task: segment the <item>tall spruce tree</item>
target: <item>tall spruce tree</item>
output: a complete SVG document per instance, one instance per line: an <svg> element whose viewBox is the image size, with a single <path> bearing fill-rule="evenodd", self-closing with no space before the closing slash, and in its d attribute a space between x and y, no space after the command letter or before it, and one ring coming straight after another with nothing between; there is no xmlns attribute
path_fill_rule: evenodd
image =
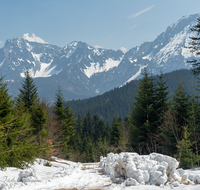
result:
<svg viewBox="0 0 200 190"><path fill-rule="evenodd" d="M168 109L169 109L170 104L168 94L169 94L168 87L166 84L165 80L164 82L164 76L162 72L158 77L157 85L156 90L156 98L157 100L156 105L158 110L157 110L160 115L166 111Z"/></svg>
<svg viewBox="0 0 200 190"><path fill-rule="evenodd" d="M188 129L191 135L190 136L191 140L193 143L193 148L196 155L199 156L200 137L200 111L199 98L195 96L192 96L191 101L190 99L191 105L191 112L189 121ZM198 166L200 165L198 159Z"/></svg>
<svg viewBox="0 0 200 190"><path fill-rule="evenodd" d="M57 91L55 95L54 106L53 111L59 118L60 119L62 120L64 116L64 105L63 105L65 101L62 91L59 85Z"/></svg>
<svg viewBox="0 0 200 190"><path fill-rule="evenodd" d="M179 81L179 84L175 90L175 96L174 94L171 106L172 105L171 109L167 110L163 115L162 119L162 123L159 128L160 134L160 136L162 140L162 142L160 146L162 151L162 153L168 154L172 156L177 153L177 145L181 140L183 137L184 133L184 127L188 125L190 123L191 113L191 109L190 98L187 94L185 90L181 81Z"/></svg>
<svg viewBox="0 0 200 190"><path fill-rule="evenodd" d="M41 145L45 145L45 141L48 135L48 134L45 128L46 123L47 119L47 112L40 102L38 96L38 90L32 78L28 69L27 69L25 73L25 79L22 84L22 88L18 90L20 91L16 100L17 100L17 104L18 108L22 107L24 110L25 111L29 113L31 117L31 126L33 127L34 131L34 135L37 135L37 142Z"/></svg>
<svg viewBox="0 0 200 190"><path fill-rule="evenodd" d="M30 117L29 113L26 113L19 108L15 107L14 103L8 93L7 84L3 82L3 78L0 78L0 169L9 166L18 167L22 168L33 162L35 158L41 154L41 150L35 141L35 139L32 133L33 129L30 126Z"/></svg>
<svg viewBox="0 0 200 190"><path fill-rule="evenodd" d="M116 147L118 147L120 143L122 136L121 127L121 123L117 117L116 114L113 119L113 121L110 132L110 145Z"/></svg>
<svg viewBox="0 0 200 190"><path fill-rule="evenodd" d="M22 84L22 88L18 90L21 92L18 95L17 102L25 108L29 110L30 110L35 103L38 99L38 95L37 90L38 90L32 78L31 77L29 70L27 69L25 73L25 79Z"/></svg>
<svg viewBox="0 0 200 190"><path fill-rule="evenodd" d="M59 86L58 85L58 90L57 90L55 99L53 111L54 113L61 125L62 134L62 138L61 142L64 146L63 153L64 151L65 156L70 156L69 145L70 138L75 134L75 125L74 127L75 121L77 119L73 118L73 114L75 113L71 112L71 109L69 104L65 109L63 104L64 102L64 98L61 90Z"/></svg>
<svg viewBox="0 0 200 190"><path fill-rule="evenodd" d="M179 84L175 90L175 95L173 97L172 106L179 124L180 127L183 126L187 125L189 121L190 115L190 98L185 89L181 80L180 79Z"/></svg>
<svg viewBox="0 0 200 190"><path fill-rule="evenodd" d="M191 52L195 54L197 58L200 54L200 17L198 17L197 20L196 26L195 24L191 29L190 27L191 31L195 32L196 35L189 37L192 41L190 42L188 47L185 48L189 48ZM190 61L186 61L193 64L193 66L192 71L194 75L199 75L200 73L200 60L196 58L197 59L192 58L194 59Z"/></svg>
<svg viewBox="0 0 200 190"><path fill-rule="evenodd" d="M32 119L32 125L34 129L34 132L37 136L37 140L40 145L43 143L45 143L46 138L48 137L48 133L45 127L47 120L47 116L48 114L46 109L45 111L44 105L38 103L33 106L31 115Z"/></svg>
<svg viewBox="0 0 200 190"><path fill-rule="evenodd" d="M147 73L146 68L143 74L143 78L139 81L138 89L136 90L137 92L137 96L134 96L135 100L135 102L133 102L133 106L131 110L131 115L129 125L130 123L130 140L133 147L135 152L136 151L142 153L147 153L148 139L149 133L156 133L157 129L157 125L159 120L158 111L156 105L157 105L156 94L156 86L154 81L152 77Z"/></svg>

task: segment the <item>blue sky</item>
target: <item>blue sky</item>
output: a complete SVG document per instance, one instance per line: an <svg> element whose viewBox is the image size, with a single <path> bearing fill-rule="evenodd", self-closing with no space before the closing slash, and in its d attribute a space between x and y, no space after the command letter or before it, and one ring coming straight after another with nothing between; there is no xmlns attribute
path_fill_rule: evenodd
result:
<svg viewBox="0 0 200 190"><path fill-rule="evenodd" d="M0 0L0 48L3 47L6 40L15 37L21 37L25 34L34 35L38 36L48 43L62 47L73 41L82 41L87 43L92 46L97 45L107 49L112 49L116 50L124 47L129 50L130 48L141 45L144 41L152 41L170 25L178 20L183 16L198 13L200 13L200 0Z"/></svg>

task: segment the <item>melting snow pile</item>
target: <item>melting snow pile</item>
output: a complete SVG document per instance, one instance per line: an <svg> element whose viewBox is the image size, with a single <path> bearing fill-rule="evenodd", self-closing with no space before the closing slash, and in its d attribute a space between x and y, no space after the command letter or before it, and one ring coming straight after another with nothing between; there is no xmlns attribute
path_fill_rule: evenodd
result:
<svg viewBox="0 0 200 190"><path fill-rule="evenodd" d="M125 186L136 186L140 184L143 185L155 185L159 186L170 185L177 188L180 184L190 185L188 184L200 184L200 175L194 175L188 174L182 169L177 169L179 164L179 163L176 159L169 156L164 155L156 153L153 153L149 155L145 155L141 156L136 153L124 153L116 154L110 153L105 157L100 157L100 167L104 168L104 172L109 175L112 180L117 183L124 183Z"/></svg>
<svg viewBox="0 0 200 190"><path fill-rule="evenodd" d="M39 182L41 183L45 183L50 182L58 178L67 176L71 175L74 171L78 170L83 165L80 163L70 163L70 165L63 164L55 162L49 162L52 166L53 167L48 167L44 166L47 162L46 160L40 159L36 159L36 160L32 166L30 166L30 168L22 170L21 169L13 168L7 168L3 171L0 171L1 172L0 185L0 190L5 190L24 186L31 185L32 185ZM14 175L10 176L9 175L11 172L11 170L13 174Z"/></svg>

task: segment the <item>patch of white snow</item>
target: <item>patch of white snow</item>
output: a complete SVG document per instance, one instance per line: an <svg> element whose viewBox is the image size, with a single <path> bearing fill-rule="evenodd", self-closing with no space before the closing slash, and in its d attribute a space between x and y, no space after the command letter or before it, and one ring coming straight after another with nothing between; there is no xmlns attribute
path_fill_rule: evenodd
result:
<svg viewBox="0 0 200 190"><path fill-rule="evenodd" d="M123 57L123 56L118 60L114 60L110 58L106 60L102 67L100 66L99 62L95 63L90 63L90 66L86 66L86 65L84 66L87 68L83 69L84 74L89 78L93 75L93 74L107 71L114 67L117 67L120 63Z"/></svg>
<svg viewBox="0 0 200 190"><path fill-rule="evenodd" d="M148 59L150 62L151 60L154 56L152 52L148 55L141 58L144 59Z"/></svg>
<svg viewBox="0 0 200 190"><path fill-rule="evenodd" d="M134 75L129 79L122 85L120 87L124 86L125 85L131 81L136 79L141 73L142 69L143 69L149 65L146 65L142 67L141 65L140 65L139 64L140 68L136 74ZM137 66L136 64L135 66Z"/></svg>

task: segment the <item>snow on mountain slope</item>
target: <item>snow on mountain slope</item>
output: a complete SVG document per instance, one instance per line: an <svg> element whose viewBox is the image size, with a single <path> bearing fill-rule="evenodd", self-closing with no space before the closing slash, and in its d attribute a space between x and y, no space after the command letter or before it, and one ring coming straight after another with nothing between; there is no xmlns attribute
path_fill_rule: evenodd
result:
<svg viewBox="0 0 200 190"><path fill-rule="evenodd" d="M102 68L99 64L99 62L95 63L92 63L91 61L90 66L86 66L86 69L83 69L84 74L89 78L94 74L97 73L105 72L113 68L113 67L117 67L120 63L123 58L123 56L118 60L114 60L111 58L108 59L104 61ZM100 55L99 53L98 55Z"/></svg>
<svg viewBox="0 0 200 190"><path fill-rule="evenodd" d="M129 79L122 85L120 87L124 86L125 85L131 81L135 79L141 74L142 70L143 69L147 67L148 65L143 66L139 65L140 67L137 73L134 75Z"/></svg>
<svg viewBox="0 0 200 190"><path fill-rule="evenodd" d="M68 99L79 98L84 98L94 96L100 94L131 81L142 77L141 72L145 65L148 72L152 73L153 75L160 74L161 69L163 73L165 73L181 69L191 69L191 64L187 63L187 60L193 58L193 56L186 47L190 41L189 37L194 35L193 34L190 29L196 22L197 17L199 17L199 14L185 16L175 23L171 25L152 42L145 42L139 46L131 48L128 52L123 48L117 51L102 48L98 46L93 47L84 42L78 41L74 41L62 48L45 42L45 41L35 35L29 36L29 34L25 34L22 38L14 38L7 40L4 47L0 49L0 68L7 81L20 81L24 76L24 71L28 68L31 72L32 78L38 78L40 84L44 86L45 77L50 81L51 87L61 84L66 91ZM16 93L17 89L11 89L13 90L12 94Z"/></svg>
<svg viewBox="0 0 200 190"><path fill-rule="evenodd" d="M189 37L195 35L190 29L196 22L196 18L200 15L196 14L196 15L185 16L175 23L169 26L166 31L159 35L155 40L151 42L143 43L139 48L130 50L133 56L129 53L130 58L129 59L132 64L134 59L135 60L141 64L145 65L144 61L148 64L147 71L155 75L160 73L161 70L164 73L170 72L176 70L183 69L190 69L192 64L186 63L188 59L193 57L194 55L186 48L191 41ZM130 81L135 78L134 74L126 81ZM138 75L137 79L141 77L141 75ZM140 60L138 61L138 57Z"/></svg>
<svg viewBox="0 0 200 190"><path fill-rule="evenodd" d="M152 59L157 62L158 65L163 62L164 63L165 63L170 59L168 58L172 58L181 54L182 55L186 58L193 56L191 55L193 54L189 53L189 50L184 47L186 43L186 39L188 44L189 42L189 37L193 35L191 31L190 33L190 26L186 26L183 31L180 32L173 37L167 45L160 49L160 51L155 55L156 56Z"/></svg>

